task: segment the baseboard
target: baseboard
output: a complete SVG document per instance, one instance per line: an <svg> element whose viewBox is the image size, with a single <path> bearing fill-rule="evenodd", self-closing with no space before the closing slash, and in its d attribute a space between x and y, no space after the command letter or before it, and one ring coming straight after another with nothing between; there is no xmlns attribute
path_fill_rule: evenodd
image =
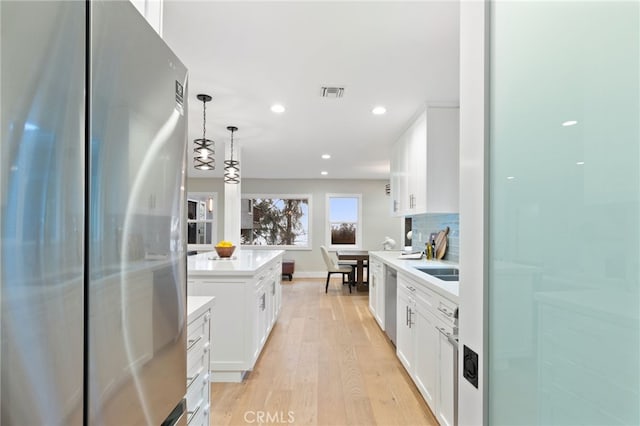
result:
<svg viewBox="0 0 640 426"><path fill-rule="evenodd" d="M327 272L325 271L305 271L303 272L294 272L293 276L294 280L296 278L325 278L326 280Z"/></svg>

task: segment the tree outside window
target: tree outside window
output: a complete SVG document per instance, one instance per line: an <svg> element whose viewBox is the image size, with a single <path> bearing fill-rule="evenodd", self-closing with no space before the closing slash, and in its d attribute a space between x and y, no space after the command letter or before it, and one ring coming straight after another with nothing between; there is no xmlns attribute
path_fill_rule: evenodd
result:
<svg viewBox="0 0 640 426"><path fill-rule="evenodd" d="M359 247L361 244L361 213L360 209L361 203L361 194L327 194L327 198L328 236L327 234L328 245L333 248Z"/></svg>
<svg viewBox="0 0 640 426"><path fill-rule="evenodd" d="M296 248L310 248L310 240L309 224L310 196L246 196L241 203L241 244L255 246L272 246Z"/></svg>

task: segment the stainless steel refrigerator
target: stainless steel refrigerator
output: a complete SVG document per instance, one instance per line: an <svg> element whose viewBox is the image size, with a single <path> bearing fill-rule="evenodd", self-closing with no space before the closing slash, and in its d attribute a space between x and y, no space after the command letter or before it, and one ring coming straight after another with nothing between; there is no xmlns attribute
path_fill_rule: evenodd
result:
<svg viewBox="0 0 640 426"><path fill-rule="evenodd" d="M128 1L1 1L0 6L0 203L0 423L4 425L135 425L185 422L186 415L180 417L186 384L185 345L186 268L185 183L187 69Z"/></svg>

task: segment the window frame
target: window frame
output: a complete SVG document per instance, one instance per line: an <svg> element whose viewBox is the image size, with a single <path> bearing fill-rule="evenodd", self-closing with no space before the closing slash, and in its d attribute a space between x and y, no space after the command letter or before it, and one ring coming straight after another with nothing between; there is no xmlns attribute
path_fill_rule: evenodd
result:
<svg viewBox="0 0 640 426"><path fill-rule="evenodd" d="M187 232L185 239L187 242L187 251L210 251L214 250L214 247L217 242L217 229L218 223L217 219L219 215L218 196L217 192L188 191L186 198L186 210L187 216L186 220ZM211 220L188 219L188 206L189 201L200 201L198 197L204 197L211 198L213 203L213 216ZM188 227L190 223L211 223L211 244L188 244Z"/></svg>
<svg viewBox="0 0 640 426"><path fill-rule="evenodd" d="M325 244L328 249L333 251L341 249L362 249L362 230L363 226L362 213L362 193L355 194L353 193L327 193L325 199ZM332 224L330 214L330 200L333 198L356 198L358 201L358 207L356 227L356 240L355 244L343 244L335 245L331 243L331 228ZM342 223L355 223L353 222L339 222Z"/></svg>
<svg viewBox="0 0 640 426"><path fill-rule="evenodd" d="M308 214L307 245L303 246L295 245L265 245L241 244L241 248L263 250L271 250L275 249L290 250L311 251L313 247L312 239L313 217L313 211L312 194L308 193L297 194L269 193L247 193L241 195L241 202L245 199L255 200L256 199L278 199L287 200L285 199L307 200ZM241 220L241 230L242 228L242 218Z"/></svg>

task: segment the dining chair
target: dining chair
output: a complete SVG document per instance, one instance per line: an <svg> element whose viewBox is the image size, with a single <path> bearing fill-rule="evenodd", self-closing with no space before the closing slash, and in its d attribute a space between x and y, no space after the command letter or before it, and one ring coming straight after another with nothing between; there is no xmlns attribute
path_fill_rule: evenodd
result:
<svg viewBox="0 0 640 426"><path fill-rule="evenodd" d="M344 284L345 280L345 276L349 277L349 281L347 283L349 287L349 291L351 294L351 289L352 281L350 278L353 273L353 266L342 266L338 265L337 261L332 258L325 246L320 246L320 250L321 250L324 261L327 268L327 277L325 289L325 293L327 293L330 280L330 276L333 274L342 274Z"/></svg>

